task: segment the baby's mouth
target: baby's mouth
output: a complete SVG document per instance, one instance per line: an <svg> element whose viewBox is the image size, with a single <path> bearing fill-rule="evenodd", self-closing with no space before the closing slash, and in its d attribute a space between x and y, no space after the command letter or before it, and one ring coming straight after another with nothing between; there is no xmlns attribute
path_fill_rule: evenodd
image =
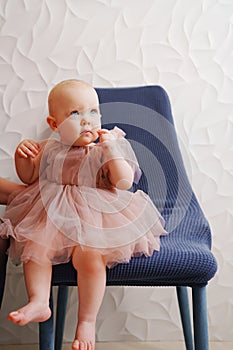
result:
<svg viewBox="0 0 233 350"><path fill-rule="evenodd" d="M92 131L90 130L85 130L80 133L83 134L92 133Z"/></svg>

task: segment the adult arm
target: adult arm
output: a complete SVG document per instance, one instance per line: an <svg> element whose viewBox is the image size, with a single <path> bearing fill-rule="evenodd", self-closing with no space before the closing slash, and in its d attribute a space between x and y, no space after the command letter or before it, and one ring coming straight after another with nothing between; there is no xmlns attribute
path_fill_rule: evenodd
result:
<svg viewBox="0 0 233 350"><path fill-rule="evenodd" d="M17 191L21 190L25 188L25 186L9 180L8 179L0 178L0 204L4 205L7 204L9 195L15 191Z"/></svg>

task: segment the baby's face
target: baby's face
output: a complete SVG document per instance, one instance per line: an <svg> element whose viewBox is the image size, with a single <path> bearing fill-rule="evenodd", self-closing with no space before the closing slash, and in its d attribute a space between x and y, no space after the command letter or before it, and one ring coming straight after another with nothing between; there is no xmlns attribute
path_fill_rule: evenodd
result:
<svg viewBox="0 0 233 350"><path fill-rule="evenodd" d="M85 146L95 141L98 137L98 131L101 127L98 96L93 88L77 83L71 83L71 84L60 87L52 101L53 105L51 109L53 118L55 119L58 131L62 142L69 145L78 146Z"/></svg>

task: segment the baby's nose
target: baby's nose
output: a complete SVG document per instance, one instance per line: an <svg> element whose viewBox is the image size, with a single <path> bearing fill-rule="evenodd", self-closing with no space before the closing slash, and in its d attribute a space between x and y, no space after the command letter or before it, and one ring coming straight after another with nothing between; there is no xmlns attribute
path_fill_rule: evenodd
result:
<svg viewBox="0 0 233 350"><path fill-rule="evenodd" d="M82 126L89 125L90 124L90 120L89 120L86 118L82 118L81 123Z"/></svg>

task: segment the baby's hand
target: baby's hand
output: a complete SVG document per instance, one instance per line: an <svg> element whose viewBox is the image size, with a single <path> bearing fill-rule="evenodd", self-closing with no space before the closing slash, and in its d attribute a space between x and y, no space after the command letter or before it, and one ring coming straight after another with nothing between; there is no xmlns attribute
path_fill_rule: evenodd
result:
<svg viewBox="0 0 233 350"><path fill-rule="evenodd" d="M104 153L104 157L105 161L110 160L112 160L116 158L120 158L122 157L117 145L118 143L118 141L115 134L110 131L106 129L102 129L98 131L99 137L99 144L100 144L102 148Z"/></svg>
<svg viewBox="0 0 233 350"><path fill-rule="evenodd" d="M16 150L16 154L22 158L26 158L25 159L29 157L31 158L35 158L36 157L38 153L40 148L39 144L34 141L28 139L21 141Z"/></svg>
<svg viewBox="0 0 233 350"><path fill-rule="evenodd" d="M106 129L100 129L102 130L98 130L99 138L99 142L101 143L107 141L116 139L112 133L110 133L110 131Z"/></svg>

